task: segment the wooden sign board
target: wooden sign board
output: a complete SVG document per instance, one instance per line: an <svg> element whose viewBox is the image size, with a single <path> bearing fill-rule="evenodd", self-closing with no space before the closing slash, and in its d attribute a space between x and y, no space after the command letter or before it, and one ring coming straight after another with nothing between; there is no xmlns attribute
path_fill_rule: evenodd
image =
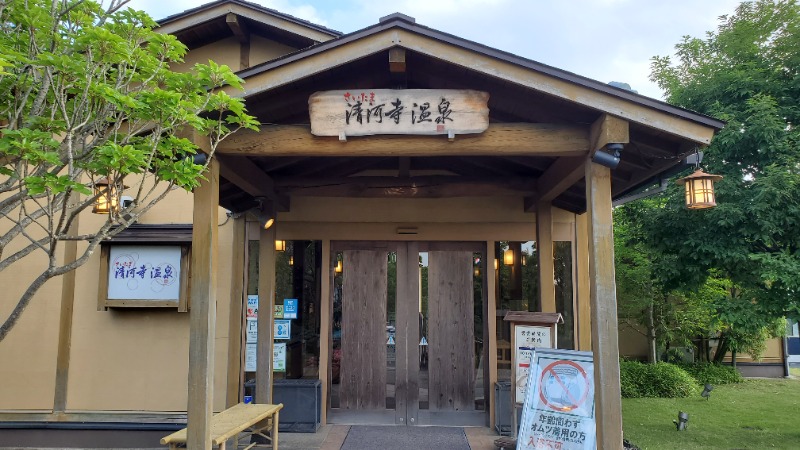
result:
<svg viewBox="0 0 800 450"><path fill-rule="evenodd" d="M181 292L181 274L182 252L181 246L111 245L110 252L108 270L107 299L114 300L172 301L177 305Z"/></svg>
<svg viewBox="0 0 800 450"><path fill-rule="evenodd" d="M395 90L382 89L365 91L355 90L326 91L314 93L308 100L312 134L316 136L359 136L385 134L422 135L437 135L481 133L487 129L489 121L488 93L474 90L435 90L413 89Z"/></svg>

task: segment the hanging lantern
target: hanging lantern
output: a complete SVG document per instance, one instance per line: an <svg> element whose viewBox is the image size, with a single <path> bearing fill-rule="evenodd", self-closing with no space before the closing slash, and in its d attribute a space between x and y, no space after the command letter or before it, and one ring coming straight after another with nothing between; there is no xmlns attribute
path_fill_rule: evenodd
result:
<svg viewBox="0 0 800 450"><path fill-rule="evenodd" d="M281 252L285 251L286 249L286 241L284 240L276 240L275 243L275 250Z"/></svg>
<svg viewBox="0 0 800 450"><path fill-rule="evenodd" d="M504 265L509 266L513 266L514 264L515 257L514 252L513 250L509 248L509 249L505 250L503 254L503 261Z"/></svg>
<svg viewBox="0 0 800 450"><path fill-rule="evenodd" d="M698 169L687 177L676 180L676 183L685 185L685 199L686 207L690 209L705 209L715 207L716 205L714 186L714 182L721 180L723 177L719 175L707 174L702 171L702 169Z"/></svg>
<svg viewBox="0 0 800 450"><path fill-rule="evenodd" d="M94 194L96 198L93 207L92 212L96 214L109 214L113 212L115 213L119 211L119 193L127 187L122 184L117 184L111 183L107 177L102 177L94 183Z"/></svg>

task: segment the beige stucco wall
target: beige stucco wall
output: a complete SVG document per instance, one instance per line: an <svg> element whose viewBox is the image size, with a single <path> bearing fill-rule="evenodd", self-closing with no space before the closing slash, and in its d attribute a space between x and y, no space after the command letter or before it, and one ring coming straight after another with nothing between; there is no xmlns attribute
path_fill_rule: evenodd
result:
<svg viewBox="0 0 800 450"><path fill-rule="evenodd" d="M87 263L77 270L73 318L71 357L69 364L67 411L185 411L187 398L189 313L179 313L173 308L140 310L136 309L97 310L98 284L100 277L100 252L96 251ZM0 409L10 411L53 410L62 278L49 281L34 298L17 325L0 345ZM215 410L224 409L231 257L232 221L226 221L225 211L220 207L220 248L215 373ZM19 296L45 261L40 258L27 258L11 269L0 272L0 285L4 288L0 300L0 314L5 319ZM193 199L190 193L177 189L145 215L139 223L191 223ZM106 217L87 213L81 216L79 233L95 229ZM78 248L79 254L86 246L81 243Z"/></svg>
<svg viewBox="0 0 800 450"><path fill-rule="evenodd" d="M237 38L233 36L192 50L186 54L183 64L174 65L172 70L181 71L186 71L196 64L207 64L211 59L217 63L226 65L236 72L244 68L240 66L240 44ZM249 62L251 67L293 52L298 49L267 39L253 35L250 44Z"/></svg>

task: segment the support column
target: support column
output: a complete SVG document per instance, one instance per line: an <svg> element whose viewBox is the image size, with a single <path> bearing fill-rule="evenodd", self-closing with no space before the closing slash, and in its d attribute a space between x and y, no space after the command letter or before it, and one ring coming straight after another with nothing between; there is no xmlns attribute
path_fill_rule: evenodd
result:
<svg viewBox="0 0 800 450"><path fill-rule="evenodd" d="M484 318L487 323L485 328L487 332L483 342L488 342L488 356L489 380L488 384L489 390L484 393L484 397L489 397L489 425L494 427L496 411L495 384L498 380L497 359L497 325L496 306L497 272L494 268L495 246L495 241L487 241L484 256L481 267L483 272L484 284L484 288L486 304Z"/></svg>
<svg viewBox="0 0 800 450"><path fill-rule="evenodd" d="M319 313L320 321L320 351L318 375L321 382L321 393L322 397L321 414L321 425L327 425L327 412L329 405L329 391L331 380L331 365L330 361L332 349L331 335L332 307L333 270L331 266L332 261L330 240L323 240L321 244L321 272L322 276L320 292L320 309Z"/></svg>
<svg viewBox="0 0 800 450"><path fill-rule="evenodd" d="M62 275L62 287L57 356L55 388L53 413L62 413L66 411L69 368L71 356L71 344L75 293L77 270L73 270ZM64 265L74 262L77 258L78 240L72 240L64 242ZM79 235L79 213L74 219L68 231L69 235ZM107 277L107 273L100 275Z"/></svg>
<svg viewBox="0 0 800 450"><path fill-rule="evenodd" d="M552 313L556 312L554 265L553 251L554 251L552 227L552 207L550 201L541 201L537 203L536 216L536 240L538 264L539 276L539 294L541 312L547 312Z"/></svg>
<svg viewBox="0 0 800 450"><path fill-rule="evenodd" d="M590 303L588 238L589 240L588 221L588 214L576 215L575 230L575 242L576 248L575 253L576 257L575 264L575 279L577 312L576 316L577 320L577 337L576 342L580 351L591 351L591 310Z"/></svg>
<svg viewBox="0 0 800 450"><path fill-rule="evenodd" d="M260 229L259 239L258 295L258 321L257 330L258 340L256 356L257 362L255 401L261 404L271 404L273 396L273 365L274 309L276 288L275 277L276 258L275 251L276 227L272 226L269 230Z"/></svg>
<svg viewBox="0 0 800 450"><path fill-rule="evenodd" d="M233 242L231 247L232 259L229 320L228 333L228 353L227 378L226 407L231 407L239 403L240 399L241 382L240 378L242 357L243 339L242 329L244 320L243 313L245 282L245 255L247 242L246 237L246 220L244 216L233 218Z"/></svg>
<svg viewBox="0 0 800 450"><path fill-rule="evenodd" d="M211 450L210 422L212 417L214 354L216 315L216 307L218 247L219 166L216 160L212 159L205 174L206 179L194 190L194 202L190 294L190 337L189 350L187 448Z"/></svg>
<svg viewBox="0 0 800 450"><path fill-rule="evenodd" d="M597 438L597 450L617 450L622 448L622 419L616 295L610 169L587 161L586 170L586 195L589 218L589 266L590 298L592 322L592 344L594 355L595 402Z"/></svg>

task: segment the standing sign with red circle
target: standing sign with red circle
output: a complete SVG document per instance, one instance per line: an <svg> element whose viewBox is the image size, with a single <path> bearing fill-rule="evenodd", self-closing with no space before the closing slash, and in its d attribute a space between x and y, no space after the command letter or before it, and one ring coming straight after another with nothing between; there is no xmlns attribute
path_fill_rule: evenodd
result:
<svg viewBox="0 0 800 450"><path fill-rule="evenodd" d="M551 363L543 368L539 382L539 398L544 406L555 411L567 413L581 413L591 389L592 382L586 372L580 364L569 360L560 360Z"/></svg>

